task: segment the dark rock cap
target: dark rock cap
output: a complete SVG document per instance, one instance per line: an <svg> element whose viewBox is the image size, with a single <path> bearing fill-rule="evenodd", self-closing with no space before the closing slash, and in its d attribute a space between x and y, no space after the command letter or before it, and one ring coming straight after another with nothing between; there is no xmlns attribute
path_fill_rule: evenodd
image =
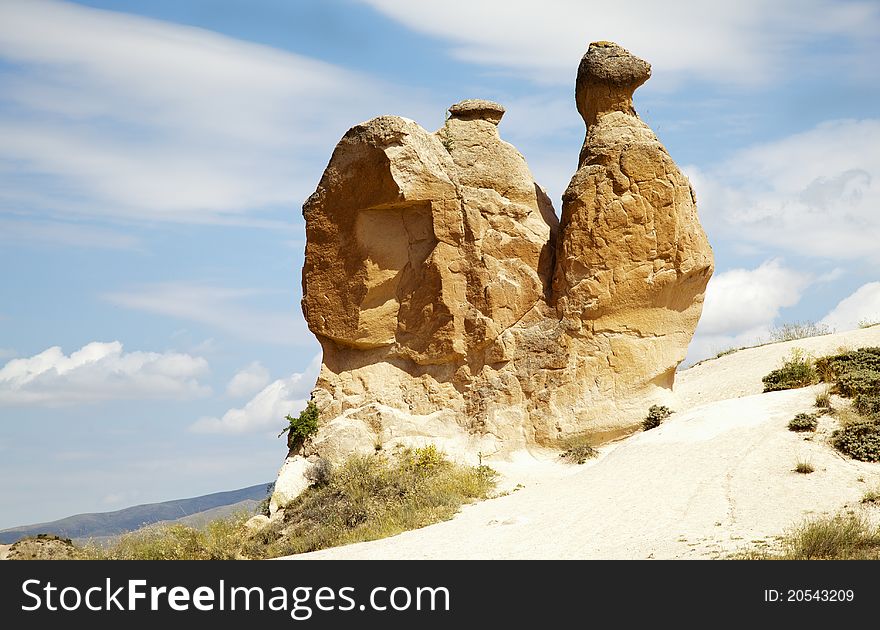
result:
<svg viewBox="0 0 880 630"><path fill-rule="evenodd" d="M651 67L649 63L631 53L622 47L612 42L600 41L591 43L586 54L582 58L578 72L577 82L588 80L595 83L604 83L624 87L631 87L633 91L651 77Z"/></svg>
<svg viewBox="0 0 880 630"><path fill-rule="evenodd" d="M452 117L465 120L473 120L477 119L486 120L496 125L499 123L505 112L505 108L498 103L492 101L481 99L465 99L451 106L448 110Z"/></svg>
<svg viewBox="0 0 880 630"><path fill-rule="evenodd" d="M612 111L624 111L636 116L632 103L633 92L651 76L651 65L613 42L600 41L591 43L578 68L575 94L577 106L588 125L592 124L600 113Z"/></svg>

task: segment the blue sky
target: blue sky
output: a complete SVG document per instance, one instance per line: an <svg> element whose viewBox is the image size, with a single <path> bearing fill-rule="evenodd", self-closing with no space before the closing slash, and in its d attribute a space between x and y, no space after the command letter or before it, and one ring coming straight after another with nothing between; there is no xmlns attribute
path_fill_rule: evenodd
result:
<svg viewBox="0 0 880 630"><path fill-rule="evenodd" d="M302 202L313 190L336 142L351 125L379 114L400 114L435 130L449 105L464 98L491 98L507 106L500 133L520 150L556 205L576 166L584 128L572 101L577 61L591 40L612 39L653 63L653 78L636 94L636 107L692 181L718 265L689 361L759 339L776 323L799 320L822 321L839 330L855 327L860 319L880 319L880 74L880 4L823 0L730 3L664 2L310 0L148 0L71 2L0 0L0 507L0 527L251 485L272 479L286 451L276 436L285 414L303 405L316 376L319 347L306 328L299 307L303 241Z"/></svg>

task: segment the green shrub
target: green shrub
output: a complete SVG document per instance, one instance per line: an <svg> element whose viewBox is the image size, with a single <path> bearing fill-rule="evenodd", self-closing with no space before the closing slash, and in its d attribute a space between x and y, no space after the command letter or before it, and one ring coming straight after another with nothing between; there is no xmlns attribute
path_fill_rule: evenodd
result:
<svg viewBox="0 0 880 630"><path fill-rule="evenodd" d="M872 417L880 416L880 393L859 393L853 397L853 409L863 416Z"/></svg>
<svg viewBox="0 0 880 630"><path fill-rule="evenodd" d="M880 422L870 419L860 419L849 423L832 434L832 444L840 451L857 460L872 462L880 462Z"/></svg>
<svg viewBox="0 0 880 630"><path fill-rule="evenodd" d="M783 361L782 367L772 371L761 379L764 384L764 392L792 389L813 385L819 381L812 357L799 348L793 348L789 356Z"/></svg>
<svg viewBox="0 0 880 630"><path fill-rule="evenodd" d="M597 456L598 452L591 444L592 438L586 434L576 434L568 437L562 440L560 446L564 449L560 456L569 462L579 464L584 464L586 460Z"/></svg>
<svg viewBox="0 0 880 630"><path fill-rule="evenodd" d="M788 430L796 432L800 432L815 431L817 426L817 417L815 414L799 413L788 423Z"/></svg>
<svg viewBox="0 0 880 630"><path fill-rule="evenodd" d="M307 439L317 433L318 429L319 410L313 401L309 401L305 409L295 418L288 414L285 418L288 422L288 426L283 429L278 437L287 433L288 446L291 451L299 451Z"/></svg>
<svg viewBox="0 0 880 630"><path fill-rule="evenodd" d="M871 373L880 373L880 347L866 347L856 350L852 350L821 358L816 362L816 366L824 381L836 383L839 393L846 396L851 396L858 392L863 391L867 383L874 383L875 388L878 380ZM847 382L842 384L838 382L843 378L847 378Z"/></svg>
<svg viewBox="0 0 880 630"><path fill-rule="evenodd" d="M647 416L643 421L642 426L645 431L658 427L665 419L672 415L673 412L667 406L653 405L649 408Z"/></svg>

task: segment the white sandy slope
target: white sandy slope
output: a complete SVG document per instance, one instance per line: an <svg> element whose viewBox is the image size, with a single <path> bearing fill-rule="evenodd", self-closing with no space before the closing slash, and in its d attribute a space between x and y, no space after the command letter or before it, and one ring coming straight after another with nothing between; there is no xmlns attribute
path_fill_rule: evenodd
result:
<svg viewBox="0 0 880 630"><path fill-rule="evenodd" d="M580 467L558 463L558 458L548 453L522 453L508 461L488 462L504 475L504 487L525 486L507 495L464 507L455 519L389 538L299 555L291 558L362 559L467 559L558 558L567 559L714 558L747 547L766 544L772 547L784 530L812 515L837 513L843 509L860 509L859 500L867 489L880 487L880 465L845 459L824 442L834 421L822 418L817 434L810 438L786 430L787 421L797 412L811 410L815 396L824 386L762 394L761 377L778 365L794 346L819 356L846 347L880 346L880 326L745 350L686 369L676 378L677 412L658 428L603 447L601 456ZM806 475L792 471L798 460L810 461L816 472Z"/></svg>

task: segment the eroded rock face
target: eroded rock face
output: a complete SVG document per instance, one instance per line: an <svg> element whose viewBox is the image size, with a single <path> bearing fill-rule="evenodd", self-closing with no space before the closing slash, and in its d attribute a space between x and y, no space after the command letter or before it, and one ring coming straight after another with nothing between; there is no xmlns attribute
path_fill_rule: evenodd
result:
<svg viewBox="0 0 880 630"><path fill-rule="evenodd" d="M340 141L316 191L304 204L307 238L303 283L304 316L323 346L323 365L313 396L322 413L322 430L301 455L342 459L345 455L395 443L435 442L451 453L488 453L546 443L578 431L610 436L638 425L649 403L669 402L674 371L684 357L702 308L703 292L713 269L712 253L697 216L693 191L652 131L638 117L632 105L632 92L650 76L650 65L612 43L592 43L579 68L575 101L588 127L578 169L564 195L561 225L547 196L535 182L522 155L497 134L505 108L486 100L466 100L452 106L445 127L431 134L410 120L386 115L353 127Z"/></svg>

